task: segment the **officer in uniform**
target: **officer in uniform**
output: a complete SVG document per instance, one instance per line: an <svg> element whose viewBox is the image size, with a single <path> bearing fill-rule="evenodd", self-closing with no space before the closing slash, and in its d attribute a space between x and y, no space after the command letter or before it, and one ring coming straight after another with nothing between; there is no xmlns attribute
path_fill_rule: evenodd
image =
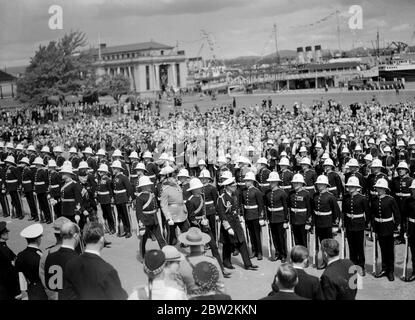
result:
<svg viewBox="0 0 415 320"><path fill-rule="evenodd" d="M136 167L139 162L138 160L139 158L137 152L133 151L129 156L130 162L130 182L132 186L134 186L138 185L138 181L139 177L138 176Z"/></svg>
<svg viewBox="0 0 415 320"><path fill-rule="evenodd" d="M349 178L355 176L353 177L357 177L359 180L359 184L361 185L362 189L362 193L366 194L366 182L364 178L360 172L359 171L359 164L357 160L353 158L348 162L348 164L350 171L349 173L345 174L345 181L348 181Z"/></svg>
<svg viewBox="0 0 415 320"><path fill-rule="evenodd" d="M77 174L78 169L81 159L78 155L77 149L75 147L71 147L69 151L70 156L69 157L69 161L70 161L72 165L74 175L75 174Z"/></svg>
<svg viewBox="0 0 415 320"><path fill-rule="evenodd" d="M107 165L108 169L109 175L112 176L112 170L110 166L110 162L108 160L106 156L106 153L104 149L99 149L96 154L98 158L97 163L98 168L101 164L103 164Z"/></svg>
<svg viewBox="0 0 415 320"><path fill-rule="evenodd" d="M311 220L312 214L310 193L304 187L305 183L303 175L299 174L294 174L292 181L293 190L290 191L288 201L288 205L290 209L290 221L292 226L295 244L300 245L307 247L307 230L311 229Z"/></svg>
<svg viewBox="0 0 415 320"><path fill-rule="evenodd" d="M254 186L255 176L253 172L247 172L244 178L245 183L246 187L241 194L241 203L243 206L244 217L251 241L252 247L252 253L251 258L255 257L259 260L263 259L262 253L261 228L264 224L263 216L264 214L264 205L263 198L264 196L262 192Z"/></svg>
<svg viewBox="0 0 415 320"><path fill-rule="evenodd" d="M15 150L16 157L15 158L18 163L20 163L20 161L24 156L25 158L26 154L22 144L19 143L16 147Z"/></svg>
<svg viewBox="0 0 415 320"><path fill-rule="evenodd" d="M279 161L279 165L281 169L280 174L279 174L282 181L281 185L281 189L283 189L287 194L287 196L290 192L292 187L291 182L293 178L294 175L292 171L287 168L290 166L288 158L284 157Z"/></svg>
<svg viewBox="0 0 415 320"><path fill-rule="evenodd" d="M333 162L332 159L328 158L329 159L326 159L323 165L324 169L324 172L328 179L330 185L328 189L336 198L340 202L343 197L344 190L342 182L340 177L334 170L335 167Z"/></svg>
<svg viewBox="0 0 415 320"><path fill-rule="evenodd" d="M86 161L81 161L78 168L78 177L81 188L82 203L81 206L83 208L84 212L87 211L90 220L97 220L97 208L95 198L96 191L97 187L97 183L94 178L93 174L88 173L89 167Z"/></svg>
<svg viewBox="0 0 415 320"><path fill-rule="evenodd" d="M125 161L124 160L122 153L119 149L116 149L112 154L113 163L115 161L119 161L121 165L122 168L121 171L128 179L129 177L129 170L127 165ZM115 173L114 174L115 176Z"/></svg>
<svg viewBox="0 0 415 320"><path fill-rule="evenodd" d="M15 262L16 256L12 250L7 246L7 242L9 239L9 231L7 228L7 223L4 221L0 221L0 300L12 300L17 299L20 293L19 286L18 275L15 266Z"/></svg>
<svg viewBox="0 0 415 320"><path fill-rule="evenodd" d="M37 152L34 146L33 145L29 145L27 149L29 161L30 163L30 168L33 172L33 176L35 174L36 170L36 165L33 165L33 163L35 159L37 156Z"/></svg>
<svg viewBox="0 0 415 320"><path fill-rule="evenodd" d="M190 178L189 173L187 169L181 169L177 175L178 183L180 186L182 190L183 194L183 199L185 205L187 201L190 198L191 194L191 192L187 189L189 188L189 184Z"/></svg>
<svg viewBox="0 0 415 320"><path fill-rule="evenodd" d="M83 152L84 156L84 160L87 162L89 169L89 173L91 173L95 174L98 168L98 166L97 162L93 156L93 152L91 148L87 146Z"/></svg>
<svg viewBox="0 0 415 320"><path fill-rule="evenodd" d="M71 166L65 165L60 170L64 184L61 189L61 203L62 205L61 210L62 216L67 218L73 222L78 223L75 219L75 215L78 214L81 208L80 204L81 202L81 188L79 184L74 180L75 176Z"/></svg>
<svg viewBox="0 0 415 320"><path fill-rule="evenodd" d="M371 165L371 173L368 177L368 188L369 200L371 204L373 198L378 196L377 195L377 191L374 187L377 181L382 178L386 180L387 180L387 176L383 173L382 174L381 170L383 167L380 159L374 159Z"/></svg>
<svg viewBox="0 0 415 320"><path fill-rule="evenodd" d="M313 197L315 190L314 184L315 184L317 177L316 173L313 169L309 168L311 167L311 162L309 158L305 157L301 160L300 164L302 168L302 172L301 173L303 174L306 185L304 187L306 190L310 192L310 197Z"/></svg>
<svg viewBox="0 0 415 320"><path fill-rule="evenodd" d="M208 234L210 238L210 240L208 244L211 250L212 254L217 260L221 268L224 277L229 277L231 273L229 273L224 270L223 263L218 250L216 243L213 239L212 231L209 226L209 222L206 216L206 209L204 197L202 193L203 185L201 181L197 178L191 178L189 185L189 190L192 194L186 203L186 206L188 214L188 220L191 227L195 227L199 228L202 232Z"/></svg>
<svg viewBox="0 0 415 320"><path fill-rule="evenodd" d="M182 233L186 232L189 228L189 223L187 219L188 214L183 199L183 192L176 180L172 175L174 171L173 167L167 166L160 171L160 175L166 176L162 183L161 192L160 206L167 223L168 235L167 240L169 245L176 245L177 241L176 234L176 229L178 226Z"/></svg>
<svg viewBox="0 0 415 320"><path fill-rule="evenodd" d="M131 238L131 230L129 214L127 208L127 204L134 194L133 189L129 180L123 173L124 169L120 161L119 160L115 160L112 165L112 168L114 172L113 184L114 200L117 210L118 218L122 220L123 225L124 229L124 234L119 234L120 237L124 236L127 238Z"/></svg>
<svg viewBox="0 0 415 320"><path fill-rule="evenodd" d="M50 148L47 146L43 146L41 150L41 158L43 159L43 163L45 166L49 163L48 162L51 158L50 152Z"/></svg>
<svg viewBox="0 0 415 320"><path fill-rule="evenodd" d="M229 171L229 169L226 165L227 160L226 159L224 156L219 156L217 160L217 166L215 166L215 175L216 179L217 187L219 187L218 183L223 172L228 171Z"/></svg>
<svg viewBox="0 0 415 320"><path fill-rule="evenodd" d="M385 146L384 150L383 150L385 154L383 161L383 164L386 169L388 173L388 177L392 177L395 166L395 158L391 155L392 151L390 147L389 146Z"/></svg>
<svg viewBox="0 0 415 320"><path fill-rule="evenodd" d="M350 260L356 265L361 267L363 275L365 275L365 264L364 241L364 232L366 226L370 220L370 213L369 202L365 195L361 194L360 191L362 189L358 177L350 177L346 184L346 186L349 192L345 197L342 204L343 219L350 253Z"/></svg>
<svg viewBox="0 0 415 320"><path fill-rule="evenodd" d="M57 166L57 162L55 160L51 159L48 164L49 172L49 190L50 198L51 196L50 202L53 207L53 210L57 218L61 216L61 206L62 208L61 199L61 188L63 184L62 178L60 173L56 170Z"/></svg>
<svg viewBox="0 0 415 320"><path fill-rule="evenodd" d="M20 176L14 160L14 156L8 156L5 160L7 167L5 180L6 184L6 190L10 195L12 204L15 209L15 217L20 219L24 218L22 210L22 206L20 197L18 192L18 188Z"/></svg>
<svg viewBox="0 0 415 320"><path fill-rule="evenodd" d="M265 195L265 204L273 242L276 251L275 256L271 261L277 261L281 259L281 263L285 263L287 257L286 236L285 230L289 222L288 209L288 197L285 191L278 187L281 181L277 172L271 172L267 180L270 185L270 190Z"/></svg>
<svg viewBox="0 0 415 320"><path fill-rule="evenodd" d="M224 267L230 269L234 269L234 268L231 262L231 255L234 248L236 247L242 258L245 269L250 270L257 270L259 266L253 265L249 257L246 241L241 223L242 218L238 213L239 206L238 203L238 197L236 193L237 187L235 180L235 178L231 177L222 182L225 191L219 196L217 203L217 208L221 223L221 238L223 245L223 250L222 254Z"/></svg>
<svg viewBox="0 0 415 320"><path fill-rule="evenodd" d="M235 169L235 176L238 187L238 191L241 193L246 187L246 185L244 181L244 176L245 178L246 173L250 171L248 165L249 165L249 161L243 157L239 157L238 161L237 159L238 168Z"/></svg>
<svg viewBox="0 0 415 320"><path fill-rule="evenodd" d="M139 192L136 198L136 216L139 227L139 240L141 237L140 246L140 254L143 259L146 251L145 249L146 243L149 237L154 236L158 243L161 249L167 244L164 238L161 233L160 226L161 221L158 221L157 214L158 207L157 202L156 196L153 191L153 184L150 179L150 178L146 176L140 177L138 186L142 192Z"/></svg>
<svg viewBox="0 0 415 320"><path fill-rule="evenodd" d="M378 239L381 252L382 262L382 271L374 276L377 278L387 276L389 281L394 281L394 263L395 259L394 254L394 229L400 227L400 215L399 208L395 200L392 196L386 194L386 190L389 189L387 180L382 178L376 181L375 188L378 192L378 196L374 197L371 202L371 206L374 229Z"/></svg>
<svg viewBox="0 0 415 320"><path fill-rule="evenodd" d="M143 153L143 160L145 165L148 172L148 175L152 182L155 183L157 181L159 173L159 169L157 165L153 162L152 161L153 156L152 156L151 152L147 151Z"/></svg>
<svg viewBox="0 0 415 320"><path fill-rule="evenodd" d="M216 242L216 218L218 217L216 211L216 205L218 196L218 192L215 186L211 183L212 179L208 170L204 170L200 173L199 178L203 184L202 193L205 201L205 205L206 217L209 221L209 225L212 235L212 240Z"/></svg>
<svg viewBox="0 0 415 320"><path fill-rule="evenodd" d="M259 158L257 162L260 168L256 176L256 178L259 184L259 189L260 189L262 193L266 194L269 189L270 191L270 186L267 180L271 172L267 167L268 166L266 158Z"/></svg>
<svg viewBox="0 0 415 320"><path fill-rule="evenodd" d="M368 184L369 184L368 178L370 174L370 169L372 164L373 158L371 154L368 154L364 156L364 164L361 166L360 171L362 175L366 180ZM366 190L369 192L370 192L370 190ZM369 185L367 186L369 189Z"/></svg>
<svg viewBox="0 0 415 320"><path fill-rule="evenodd" d="M33 192L34 190L33 185L34 187L34 175L32 170L30 169L29 164L29 160L26 156L19 161L23 164L22 173L21 184L22 182L22 190L27 200L31 215L31 218L29 218L29 221L39 221L38 214L37 206L35 201Z"/></svg>
<svg viewBox="0 0 415 320"><path fill-rule="evenodd" d="M333 194L328 191L329 184L326 176L322 175L317 178L316 185L318 191L315 193L312 204L313 211L313 217L316 235L320 243L323 239L333 238L333 230L332 232L333 225L337 224L338 220L340 216L340 209L338 205L337 200Z"/></svg>
<svg viewBox="0 0 415 320"><path fill-rule="evenodd" d="M104 220L107 222L110 234L114 234L116 232L115 227L114 218L112 213L111 202L112 197L113 199L113 194L111 180L109 176L108 166L106 164L102 163L98 169L98 176L99 178L97 188L97 200L101 208Z"/></svg>
<svg viewBox="0 0 415 320"><path fill-rule="evenodd" d="M21 291L25 291L27 286L28 300L47 300L47 296L40 279L39 272L39 265L42 254L40 248L41 240L43 232L43 228L41 224L37 223L27 227L20 232L21 237L25 238L28 244L26 248L21 252L17 256L15 264L17 271L23 275L20 277L20 287Z"/></svg>
<svg viewBox="0 0 415 320"><path fill-rule="evenodd" d="M49 208L48 197L49 179L48 172L46 168L44 168L44 163L41 157L37 157L34 162L37 168L34 179L34 190L37 196L40 211L43 212L46 224L52 223L51 213Z"/></svg>
<svg viewBox="0 0 415 320"><path fill-rule="evenodd" d="M135 186L135 192L139 192L141 191L139 187L139 179L147 174L148 172L144 164L145 163L137 162L134 168L136 177L135 182L135 184L132 184L134 188ZM156 194L156 190L153 183L152 191ZM131 176L130 174L130 178L131 180Z"/></svg>
<svg viewBox="0 0 415 320"><path fill-rule="evenodd" d="M407 229L407 215L408 213L407 202L411 195L410 187L412 183L413 179L409 175L410 170L408 164L403 161L398 164L397 168L398 176L393 179L391 185L391 191L398 205L401 216L401 227L399 236L394 243L397 245L405 243L404 238L404 234Z"/></svg>
<svg viewBox="0 0 415 320"><path fill-rule="evenodd" d="M407 278L406 281L410 282L415 281L415 180L413 180L411 185L410 188L411 192L411 196L407 201L408 214L407 219L408 219L407 228L407 234L408 238L407 240L411 251L412 269L412 275ZM406 263L406 261L403 262Z"/></svg>
<svg viewBox="0 0 415 320"><path fill-rule="evenodd" d="M408 162L409 158L409 153L404 149L406 148L405 144L402 140L398 140L400 141L397 141L396 150L396 154L397 154L396 158L398 162L398 163L402 161Z"/></svg>

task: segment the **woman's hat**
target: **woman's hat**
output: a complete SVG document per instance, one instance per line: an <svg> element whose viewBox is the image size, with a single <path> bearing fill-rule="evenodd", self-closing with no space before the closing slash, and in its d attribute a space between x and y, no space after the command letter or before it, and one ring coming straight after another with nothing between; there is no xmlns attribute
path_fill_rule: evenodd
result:
<svg viewBox="0 0 415 320"><path fill-rule="evenodd" d="M197 246L204 245L210 242L211 239L209 235L205 233L203 233L200 229L195 227L191 227L187 232L180 234L178 240L182 243L186 245L193 246Z"/></svg>
<svg viewBox="0 0 415 320"><path fill-rule="evenodd" d="M202 261L195 265L192 273L194 280L197 285L203 289L208 290L215 290L217 286L217 283L219 279L219 272L216 266L211 263L206 261Z"/></svg>
<svg viewBox="0 0 415 320"><path fill-rule="evenodd" d="M165 255L166 262L181 261L184 259L183 254L178 251L176 247L168 245L167 245L163 247L162 250Z"/></svg>

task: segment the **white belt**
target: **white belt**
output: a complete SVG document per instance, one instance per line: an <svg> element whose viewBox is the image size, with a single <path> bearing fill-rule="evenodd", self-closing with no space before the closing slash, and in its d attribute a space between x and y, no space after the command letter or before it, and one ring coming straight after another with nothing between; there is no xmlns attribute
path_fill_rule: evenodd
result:
<svg viewBox="0 0 415 320"><path fill-rule="evenodd" d="M372 195L376 195L379 194L375 191L370 191L370 194Z"/></svg>
<svg viewBox="0 0 415 320"><path fill-rule="evenodd" d="M282 211L283 209L283 207L278 207L276 208L268 208L269 211L272 212Z"/></svg>
<svg viewBox="0 0 415 320"><path fill-rule="evenodd" d="M115 195L116 194L125 193L126 191L126 189L121 189L123 190L114 190Z"/></svg>
<svg viewBox="0 0 415 320"><path fill-rule="evenodd" d="M50 188L58 188L60 186L58 185L51 185Z"/></svg>
<svg viewBox="0 0 415 320"><path fill-rule="evenodd" d="M214 204L214 201L212 200L210 201L206 201L205 204L207 205Z"/></svg>
<svg viewBox="0 0 415 320"><path fill-rule="evenodd" d="M347 217L351 218L352 219L358 218L362 218L366 215L362 214L352 214L346 213Z"/></svg>
<svg viewBox="0 0 415 320"><path fill-rule="evenodd" d="M16 180L6 180L6 183L17 183L18 182L17 178Z"/></svg>
<svg viewBox="0 0 415 320"><path fill-rule="evenodd" d="M249 206L245 205L244 204L244 208L249 210L250 209L257 209L258 207L258 205Z"/></svg>
<svg viewBox="0 0 415 320"><path fill-rule="evenodd" d="M261 184L260 182L259 186L264 187L270 186L269 185L269 183Z"/></svg>
<svg viewBox="0 0 415 320"><path fill-rule="evenodd" d="M305 189L314 189L314 186L306 186Z"/></svg>
<svg viewBox="0 0 415 320"><path fill-rule="evenodd" d="M130 175L130 178L134 178L138 177L138 175Z"/></svg>
<svg viewBox="0 0 415 320"><path fill-rule="evenodd" d="M324 216L331 215L332 213L331 211L327 212L314 211L316 212L314 213L318 216Z"/></svg>
<svg viewBox="0 0 415 320"><path fill-rule="evenodd" d="M411 218L408 218L409 222L415 223L415 219Z"/></svg>
<svg viewBox="0 0 415 320"><path fill-rule="evenodd" d="M337 190L337 187L329 187L328 190L331 191Z"/></svg>
<svg viewBox="0 0 415 320"><path fill-rule="evenodd" d="M243 186L246 184L243 182L238 182L237 185Z"/></svg>
<svg viewBox="0 0 415 320"><path fill-rule="evenodd" d="M75 199L62 199L62 202L75 202Z"/></svg>
<svg viewBox="0 0 415 320"><path fill-rule="evenodd" d="M43 185L46 183L44 182L36 182L33 184L38 185Z"/></svg>
<svg viewBox="0 0 415 320"><path fill-rule="evenodd" d="M291 211L296 212L294 213L307 212L307 208L291 208Z"/></svg>
<svg viewBox="0 0 415 320"><path fill-rule="evenodd" d="M107 195L111 193L108 191L98 191L97 194L100 195Z"/></svg>
<svg viewBox="0 0 415 320"><path fill-rule="evenodd" d="M33 182L30 180L26 180L21 182L23 183L21 184L28 184Z"/></svg>
<svg viewBox="0 0 415 320"><path fill-rule="evenodd" d="M152 178L156 178L156 175L147 176L151 179Z"/></svg>
<svg viewBox="0 0 415 320"><path fill-rule="evenodd" d="M393 221L393 217L391 217L389 218L384 219L380 218L375 218L375 221L382 223L387 222Z"/></svg>
<svg viewBox="0 0 415 320"><path fill-rule="evenodd" d="M157 209L150 211L143 211L143 214L153 214L157 212Z"/></svg>
<svg viewBox="0 0 415 320"><path fill-rule="evenodd" d="M409 197L412 195L409 193L396 193L396 196L401 197Z"/></svg>
<svg viewBox="0 0 415 320"><path fill-rule="evenodd" d="M292 187L290 186L280 186L281 189L289 189Z"/></svg>
<svg viewBox="0 0 415 320"><path fill-rule="evenodd" d="M180 207L184 205L179 203L178 203L174 203L172 204L168 204L168 206L176 207Z"/></svg>

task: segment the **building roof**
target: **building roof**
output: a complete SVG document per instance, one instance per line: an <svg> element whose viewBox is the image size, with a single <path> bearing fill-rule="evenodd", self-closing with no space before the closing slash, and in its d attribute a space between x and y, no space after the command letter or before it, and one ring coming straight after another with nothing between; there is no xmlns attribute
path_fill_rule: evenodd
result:
<svg viewBox="0 0 415 320"><path fill-rule="evenodd" d="M13 67L7 67L5 71L6 72L11 75L15 77L19 77L21 75L25 73L26 69L29 66L15 66Z"/></svg>
<svg viewBox="0 0 415 320"><path fill-rule="evenodd" d="M163 44L151 41L149 42L138 43L134 44L122 45L107 47L102 48L101 50L101 54L108 54L124 52L133 52L137 51L154 50L168 49L172 49L174 47ZM98 55L98 49L92 49L93 54Z"/></svg>
<svg viewBox="0 0 415 320"><path fill-rule="evenodd" d="M8 73L5 72L0 70L0 82L7 82L14 81L16 78Z"/></svg>

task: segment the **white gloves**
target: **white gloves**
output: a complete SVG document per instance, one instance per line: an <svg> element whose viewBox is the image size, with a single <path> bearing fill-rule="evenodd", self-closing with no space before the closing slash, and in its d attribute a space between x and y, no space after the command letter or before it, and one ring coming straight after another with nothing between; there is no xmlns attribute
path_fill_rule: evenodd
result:
<svg viewBox="0 0 415 320"><path fill-rule="evenodd" d="M86 210L84 210L84 213L83 211L84 216L88 216L89 214L90 213Z"/></svg>
<svg viewBox="0 0 415 320"><path fill-rule="evenodd" d="M233 229L231 228L227 230L229 234L229 235L234 236L235 234Z"/></svg>
<svg viewBox="0 0 415 320"><path fill-rule="evenodd" d="M284 223L283 226L284 229L288 229L288 223Z"/></svg>
<svg viewBox="0 0 415 320"><path fill-rule="evenodd" d="M259 222L260 226L265 226L265 221L262 219L260 219Z"/></svg>
<svg viewBox="0 0 415 320"><path fill-rule="evenodd" d="M168 225L173 226L174 225L174 221L170 219L168 221Z"/></svg>
<svg viewBox="0 0 415 320"><path fill-rule="evenodd" d="M310 230L311 229L311 225L307 224L305 226L305 230Z"/></svg>
<svg viewBox="0 0 415 320"><path fill-rule="evenodd" d="M205 218L203 218L201 222L201 223L203 226L207 226L209 223L209 221Z"/></svg>

